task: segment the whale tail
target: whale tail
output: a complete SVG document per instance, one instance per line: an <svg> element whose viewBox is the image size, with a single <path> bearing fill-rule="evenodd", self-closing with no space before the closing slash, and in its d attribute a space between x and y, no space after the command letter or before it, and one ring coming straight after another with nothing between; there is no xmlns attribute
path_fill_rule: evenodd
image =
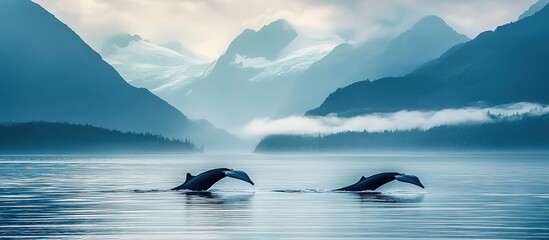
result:
<svg viewBox="0 0 549 240"><path fill-rule="evenodd" d="M410 175L403 174L395 176L396 180L403 182L404 182L408 183L413 184L422 188L424 188L424 185L420 182L419 178L413 175Z"/></svg>
<svg viewBox="0 0 549 240"><path fill-rule="evenodd" d="M383 172L385 173L380 173L367 177L362 176L359 181L351 185L341 188L335 190L338 191L362 191L369 190L373 191L385 184L395 180L412 184L416 185L422 188L424 188L423 184L419 180L416 176L410 175L406 175L401 173L393 172Z"/></svg>
<svg viewBox="0 0 549 240"><path fill-rule="evenodd" d="M241 180L249 183L253 185L255 184L253 182L249 177L244 171L236 170L227 170L229 171L224 171L225 175L229 177Z"/></svg>

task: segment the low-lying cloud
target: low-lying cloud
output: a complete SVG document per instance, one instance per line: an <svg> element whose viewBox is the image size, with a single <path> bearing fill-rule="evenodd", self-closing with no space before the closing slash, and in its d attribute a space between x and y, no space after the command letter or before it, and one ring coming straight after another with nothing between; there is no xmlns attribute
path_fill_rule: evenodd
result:
<svg viewBox="0 0 549 240"><path fill-rule="evenodd" d="M377 132L389 130L403 130L418 129L425 130L442 125L455 125L473 123L487 123L514 116L539 116L549 113L549 105L545 105L533 103L522 102L513 104L484 108L473 107L454 109L447 109L436 111L402 111L391 113L380 113L363 115L349 118L343 118L335 116L325 116L321 117L307 116L292 116L280 119L262 118L253 120L244 127L244 135L258 137L276 134L304 135L315 134L329 134L347 131L360 131Z"/></svg>

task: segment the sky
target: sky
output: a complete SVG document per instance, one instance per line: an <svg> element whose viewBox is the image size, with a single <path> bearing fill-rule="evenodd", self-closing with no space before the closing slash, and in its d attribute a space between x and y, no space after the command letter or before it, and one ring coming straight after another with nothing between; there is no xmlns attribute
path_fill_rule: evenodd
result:
<svg viewBox="0 0 549 240"><path fill-rule="evenodd" d="M139 34L144 38L156 43L178 41L197 54L208 60L213 60L223 53L230 42L246 28L258 29L267 24L278 19L287 19L301 35L320 37L337 35L350 42L359 42L375 38L395 36L409 28L422 17L429 15L438 15L457 31L473 38L481 32L494 29L500 25L514 21L537 0L345 0L161 0L34 0L70 27L95 49L99 50L106 39L113 35L123 33Z"/></svg>

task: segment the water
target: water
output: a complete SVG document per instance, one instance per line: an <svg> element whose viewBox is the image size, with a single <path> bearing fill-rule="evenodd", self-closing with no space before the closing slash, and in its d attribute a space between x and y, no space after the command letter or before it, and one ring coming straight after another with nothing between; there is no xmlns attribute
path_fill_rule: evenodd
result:
<svg viewBox="0 0 549 240"><path fill-rule="evenodd" d="M73 239L297 239L437 239L454 238L497 239L549 239L549 153L486 153L434 154L307 155L212 155L168 156L0 156L0 238ZM226 167L245 170L255 183L255 187L234 179L226 178L215 185L210 194L191 194L166 190L181 183L187 171L196 174L209 168ZM422 189L410 184L393 182L380 189L381 194L336 193L327 190L355 183L362 175L366 176L383 171L396 171L417 175L426 187Z"/></svg>

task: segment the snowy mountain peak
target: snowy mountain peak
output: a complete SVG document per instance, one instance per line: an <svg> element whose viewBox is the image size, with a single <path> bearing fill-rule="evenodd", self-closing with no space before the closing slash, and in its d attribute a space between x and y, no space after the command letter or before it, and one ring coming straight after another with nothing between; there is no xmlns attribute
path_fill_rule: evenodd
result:
<svg viewBox="0 0 549 240"><path fill-rule="evenodd" d="M260 32L265 31L263 32L273 31L277 31L294 32L295 34L295 31L293 27L287 20L283 19L279 19L269 24L262 27L259 31Z"/></svg>
<svg viewBox="0 0 549 240"><path fill-rule="evenodd" d="M449 30L453 31L453 30L443 19L439 17L434 15L429 15L431 16L426 16L419 20L409 31L432 31Z"/></svg>
<svg viewBox="0 0 549 240"><path fill-rule="evenodd" d="M420 20L409 30L403 33L396 38L392 40L388 51L391 51L391 48L397 48L390 54L395 54L412 49L419 49L418 44L423 46L427 50L438 49L434 52L444 52L449 46L453 46L456 44L470 40L468 37L457 32L451 27L441 18L437 16L426 16Z"/></svg>
<svg viewBox="0 0 549 240"><path fill-rule="evenodd" d="M225 55L233 57L237 54L251 58L261 57L272 60L277 58L281 50L297 37L297 33L287 20L280 19L264 26L258 31L250 29L245 30L232 41L227 50Z"/></svg>

